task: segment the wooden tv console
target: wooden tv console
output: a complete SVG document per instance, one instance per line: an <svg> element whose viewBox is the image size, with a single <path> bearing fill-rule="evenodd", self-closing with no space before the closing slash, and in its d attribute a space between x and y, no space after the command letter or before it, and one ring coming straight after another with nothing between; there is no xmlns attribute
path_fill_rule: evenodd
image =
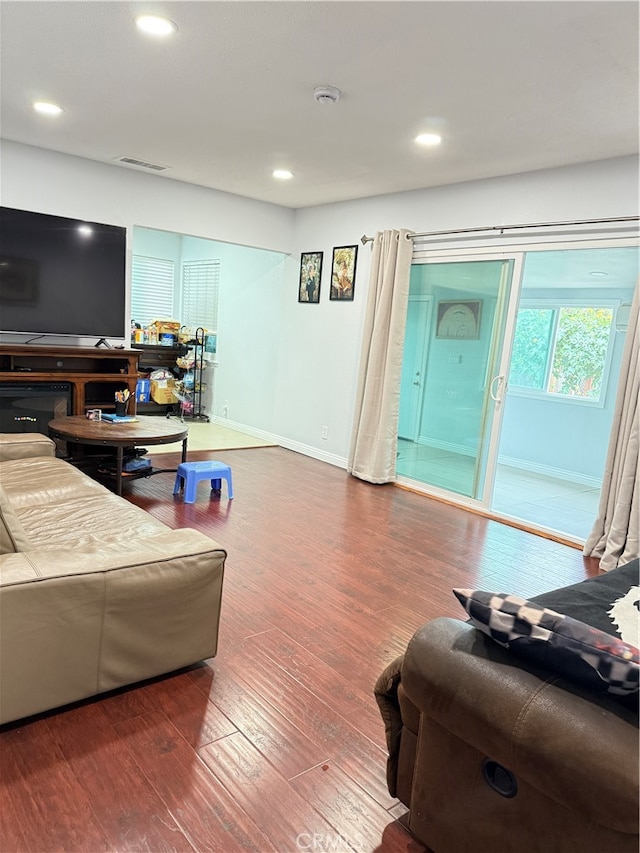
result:
<svg viewBox="0 0 640 853"><path fill-rule="evenodd" d="M115 409L115 391L127 388L131 395L128 414L135 414L135 396L138 368L139 350L93 347L55 346L14 344L1 344L0 349L0 383L48 383L57 381L70 383L72 391L72 415L84 415L87 409L98 408L106 410Z"/></svg>

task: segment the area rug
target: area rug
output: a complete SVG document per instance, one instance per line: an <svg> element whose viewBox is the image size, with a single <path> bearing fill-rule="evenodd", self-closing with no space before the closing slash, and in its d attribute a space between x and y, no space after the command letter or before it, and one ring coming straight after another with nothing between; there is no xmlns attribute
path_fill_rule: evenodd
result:
<svg viewBox="0 0 640 853"><path fill-rule="evenodd" d="M217 423L190 422L184 421L188 428L188 450L210 451L276 446L276 444L221 425ZM170 444L154 446L148 448L150 456L162 453L181 452L182 442L175 442Z"/></svg>

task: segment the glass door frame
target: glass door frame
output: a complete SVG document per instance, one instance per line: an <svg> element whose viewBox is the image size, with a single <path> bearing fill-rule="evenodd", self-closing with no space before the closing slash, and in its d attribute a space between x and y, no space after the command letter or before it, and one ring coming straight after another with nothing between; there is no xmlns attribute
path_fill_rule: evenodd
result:
<svg viewBox="0 0 640 853"><path fill-rule="evenodd" d="M469 245L445 248L441 245L433 248L414 249L412 265L487 260L513 260L513 268L498 372L494 378L501 377L500 389L489 427L489 446L486 463L482 496L479 500L403 476L397 476L396 481L399 485L430 496L437 497L459 506L478 511L482 514L513 524L515 519L490 509L498 460L504 405L518 309L520 301L525 255L532 252L577 249L589 249L640 246L640 240L634 235L605 237L600 234L588 239L561 234L558 238L539 242L522 242L522 235L508 236L506 240L514 240L506 245L477 246ZM582 546L582 541L566 535L562 537L555 531L538 524L515 524L530 530L543 532L560 541Z"/></svg>

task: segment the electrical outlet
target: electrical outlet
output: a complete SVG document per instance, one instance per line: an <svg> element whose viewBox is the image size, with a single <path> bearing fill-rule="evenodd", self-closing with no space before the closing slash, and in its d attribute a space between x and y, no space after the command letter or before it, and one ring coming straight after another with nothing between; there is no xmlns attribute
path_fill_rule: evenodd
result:
<svg viewBox="0 0 640 853"><path fill-rule="evenodd" d="M229 407L227 402L224 403L222 410L222 415L225 419L226 418L228 417Z"/></svg>
<svg viewBox="0 0 640 853"><path fill-rule="evenodd" d="M329 428L327 425L323 425L321 429L321 438L324 440L328 440Z"/></svg>

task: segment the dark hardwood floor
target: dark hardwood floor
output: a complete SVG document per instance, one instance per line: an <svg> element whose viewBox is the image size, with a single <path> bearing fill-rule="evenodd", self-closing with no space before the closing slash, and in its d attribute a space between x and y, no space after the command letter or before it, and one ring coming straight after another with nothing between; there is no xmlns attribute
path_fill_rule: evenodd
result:
<svg viewBox="0 0 640 853"><path fill-rule="evenodd" d="M191 458L217 458L232 465L235 501L213 496L201 485L196 505L172 498L173 476L169 473L125 484L125 495L168 525L195 527L228 549L218 657L189 670L0 728L0 851L193 851L367 851L416 853L422 850L396 819L406 810L386 792L384 730L371 689L382 668L403 650L416 628L438 615L464 616L451 591L452 586L474 586L531 595L583 579L598 569L577 550L390 485L373 486L350 477L342 470L279 448L189 454ZM178 456L162 455L160 465L177 464Z"/></svg>

